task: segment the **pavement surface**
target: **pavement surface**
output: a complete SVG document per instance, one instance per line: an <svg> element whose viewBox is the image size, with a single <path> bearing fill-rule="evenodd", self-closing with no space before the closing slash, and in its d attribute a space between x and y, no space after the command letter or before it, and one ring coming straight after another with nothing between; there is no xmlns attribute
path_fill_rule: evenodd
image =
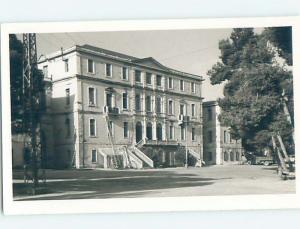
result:
<svg viewBox="0 0 300 229"><path fill-rule="evenodd" d="M45 186L40 189L40 194L35 195L29 194L32 186L32 183L24 184L22 170L13 170L14 182L13 186L14 196L14 200L46 200L98 198L120 198L143 197L166 197L189 196L228 195L259 194L288 194L295 193L295 180L281 180L276 173L276 166L234 165L223 165L198 168L171 168L155 169L133 170L108 170L98 169L90 170L86 169L78 170L46 170L47 181Z"/></svg>

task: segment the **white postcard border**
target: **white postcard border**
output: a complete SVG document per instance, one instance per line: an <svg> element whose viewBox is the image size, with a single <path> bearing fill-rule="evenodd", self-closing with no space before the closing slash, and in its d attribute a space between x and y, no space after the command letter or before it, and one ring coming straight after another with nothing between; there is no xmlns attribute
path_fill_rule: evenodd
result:
<svg viewBox="0 0 300 229"><path fill-rule="evenodd" d="M13 201L12 176L12 170L10 108L10 90L9 59L9 39L8 35L11 33L27 33L31 32L40 33L65 32L89 32L112 31L158 30L208 29L244 27L261 27L284 26L293 26L293 69L294 79L295 129L296 145L295 143L296 155L296 176L299 177L298 161L300 137L300 128L299 124L300 106L295 105L299 104L300 96L300 84L299 80L300 72L300 57L295 54L300 52L300 17L268 17L264 18L233 18L211 19L182 19L160 20L127 20L79 22L20 23L9 23L1 25L1 92L2 114L2 140L3 198L4 214L42 214L75 213L118 212L145 212L178 211L214 210L261 209L283 209L300 208L300 200L299 191L294 194L262 195L206 196L191 197L127 198L97 199L57 200ZM296 179L296 190L299 190L299 181Z"/></svg>

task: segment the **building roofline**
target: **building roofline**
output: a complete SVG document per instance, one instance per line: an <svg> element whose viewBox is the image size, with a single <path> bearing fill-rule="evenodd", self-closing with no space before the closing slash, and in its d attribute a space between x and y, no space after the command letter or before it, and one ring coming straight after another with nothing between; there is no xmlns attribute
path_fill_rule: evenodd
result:
<svg viewBox="0 0 300 229"><path fill-rule="evenodd" d="M64 55L69 54L76 51L81 52L85 52L96 55L104 57L113 59L119 61L126 62L129 64L138 66L151 69L162 72L170 74L174 74L179 76L183 76L191 78L202 81L204 81L203 77L199 75L189 73L173 69L165 66L160 63L153 58L154 57L139 58L131 56L117 52L104 49L93 46L87 45L79 46L81 45L76 45L64 50L62 50L51 53L45 56L44 57L44 58L39 60L38 63L42 63L55 58L61 57ZM139 63L139 61L144 60L148 60L146 59L152 60L156 63L161 66L161 70L160 68L155 68L155 67Z"/></svg>
<svg viewBox="0 0 300 229"><path fill-rule="evenodd" d="M204 107L205 105L205 107L212 106L218 106L218 101L214 100L210 101L207 101L202 103Z"/></svg>

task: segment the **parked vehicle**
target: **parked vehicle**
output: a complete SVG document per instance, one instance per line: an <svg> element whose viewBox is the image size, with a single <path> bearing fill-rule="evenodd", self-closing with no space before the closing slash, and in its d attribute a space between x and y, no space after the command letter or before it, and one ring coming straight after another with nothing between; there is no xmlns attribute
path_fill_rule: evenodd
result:
<svg viewBox="0 0 300 229"><path fill-rule="evenodd" d="M245 156L246 156L248 164L253 165L263 165L268 166L274 164L276 164L276 161L273 156L258 156L256 155L252 152L247 152Z"/></svg>

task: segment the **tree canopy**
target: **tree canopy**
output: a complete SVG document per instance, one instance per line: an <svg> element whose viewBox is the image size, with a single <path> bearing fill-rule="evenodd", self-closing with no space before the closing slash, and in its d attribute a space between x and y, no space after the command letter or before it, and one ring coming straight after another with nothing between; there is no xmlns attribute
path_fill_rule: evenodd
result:
<svg viewBox="0 0 300 229"><path fill-rule="evenodd" d="M10 34L9 38L10 60L10 75L11 97L11 121L12 133L22 133L29 130L26 129L30 127L23 125L26 123L28 123L23 120L29 120L29 113L34 111L37 116L40 115L41 107L41 100L35 107L26 109L25 110L24 103L28 103L30 98L26 97L28 94L28 90L23 92L23 45L21 41L16 38L18 37L14 34ZM44 88L43 73L36 67L32 69L34 77L34 90L30 93L34 97L39 98L38 100L42 99L44 95Z"/></svg>
<svg viewBox="0 0 300 229"><path fill-rule="evenodd" d="M247 150L260 151L271 143L271 134L279 132L287 145L292 147L291 140L291 135L293 127L287 120L286 115L283 110L284 102L288 103L289 112L293 110L292 72L279 63L277 55L279 49L275 47L276 43L270 40L270 31L265 30L262 34L255 34L253 28L238 28L233 30L229 38L219 42L220 56L220 61L216 63L208 73L212 84L219 84L225 82L223 93L225 97L218 100L219 104L222 109L222 112L219 118L222 124L231 127L231 134L236 139L241 138L244 146ZM290 113L293 120L293 112ZM279 44L278 47L284 47Z"/></svg>

